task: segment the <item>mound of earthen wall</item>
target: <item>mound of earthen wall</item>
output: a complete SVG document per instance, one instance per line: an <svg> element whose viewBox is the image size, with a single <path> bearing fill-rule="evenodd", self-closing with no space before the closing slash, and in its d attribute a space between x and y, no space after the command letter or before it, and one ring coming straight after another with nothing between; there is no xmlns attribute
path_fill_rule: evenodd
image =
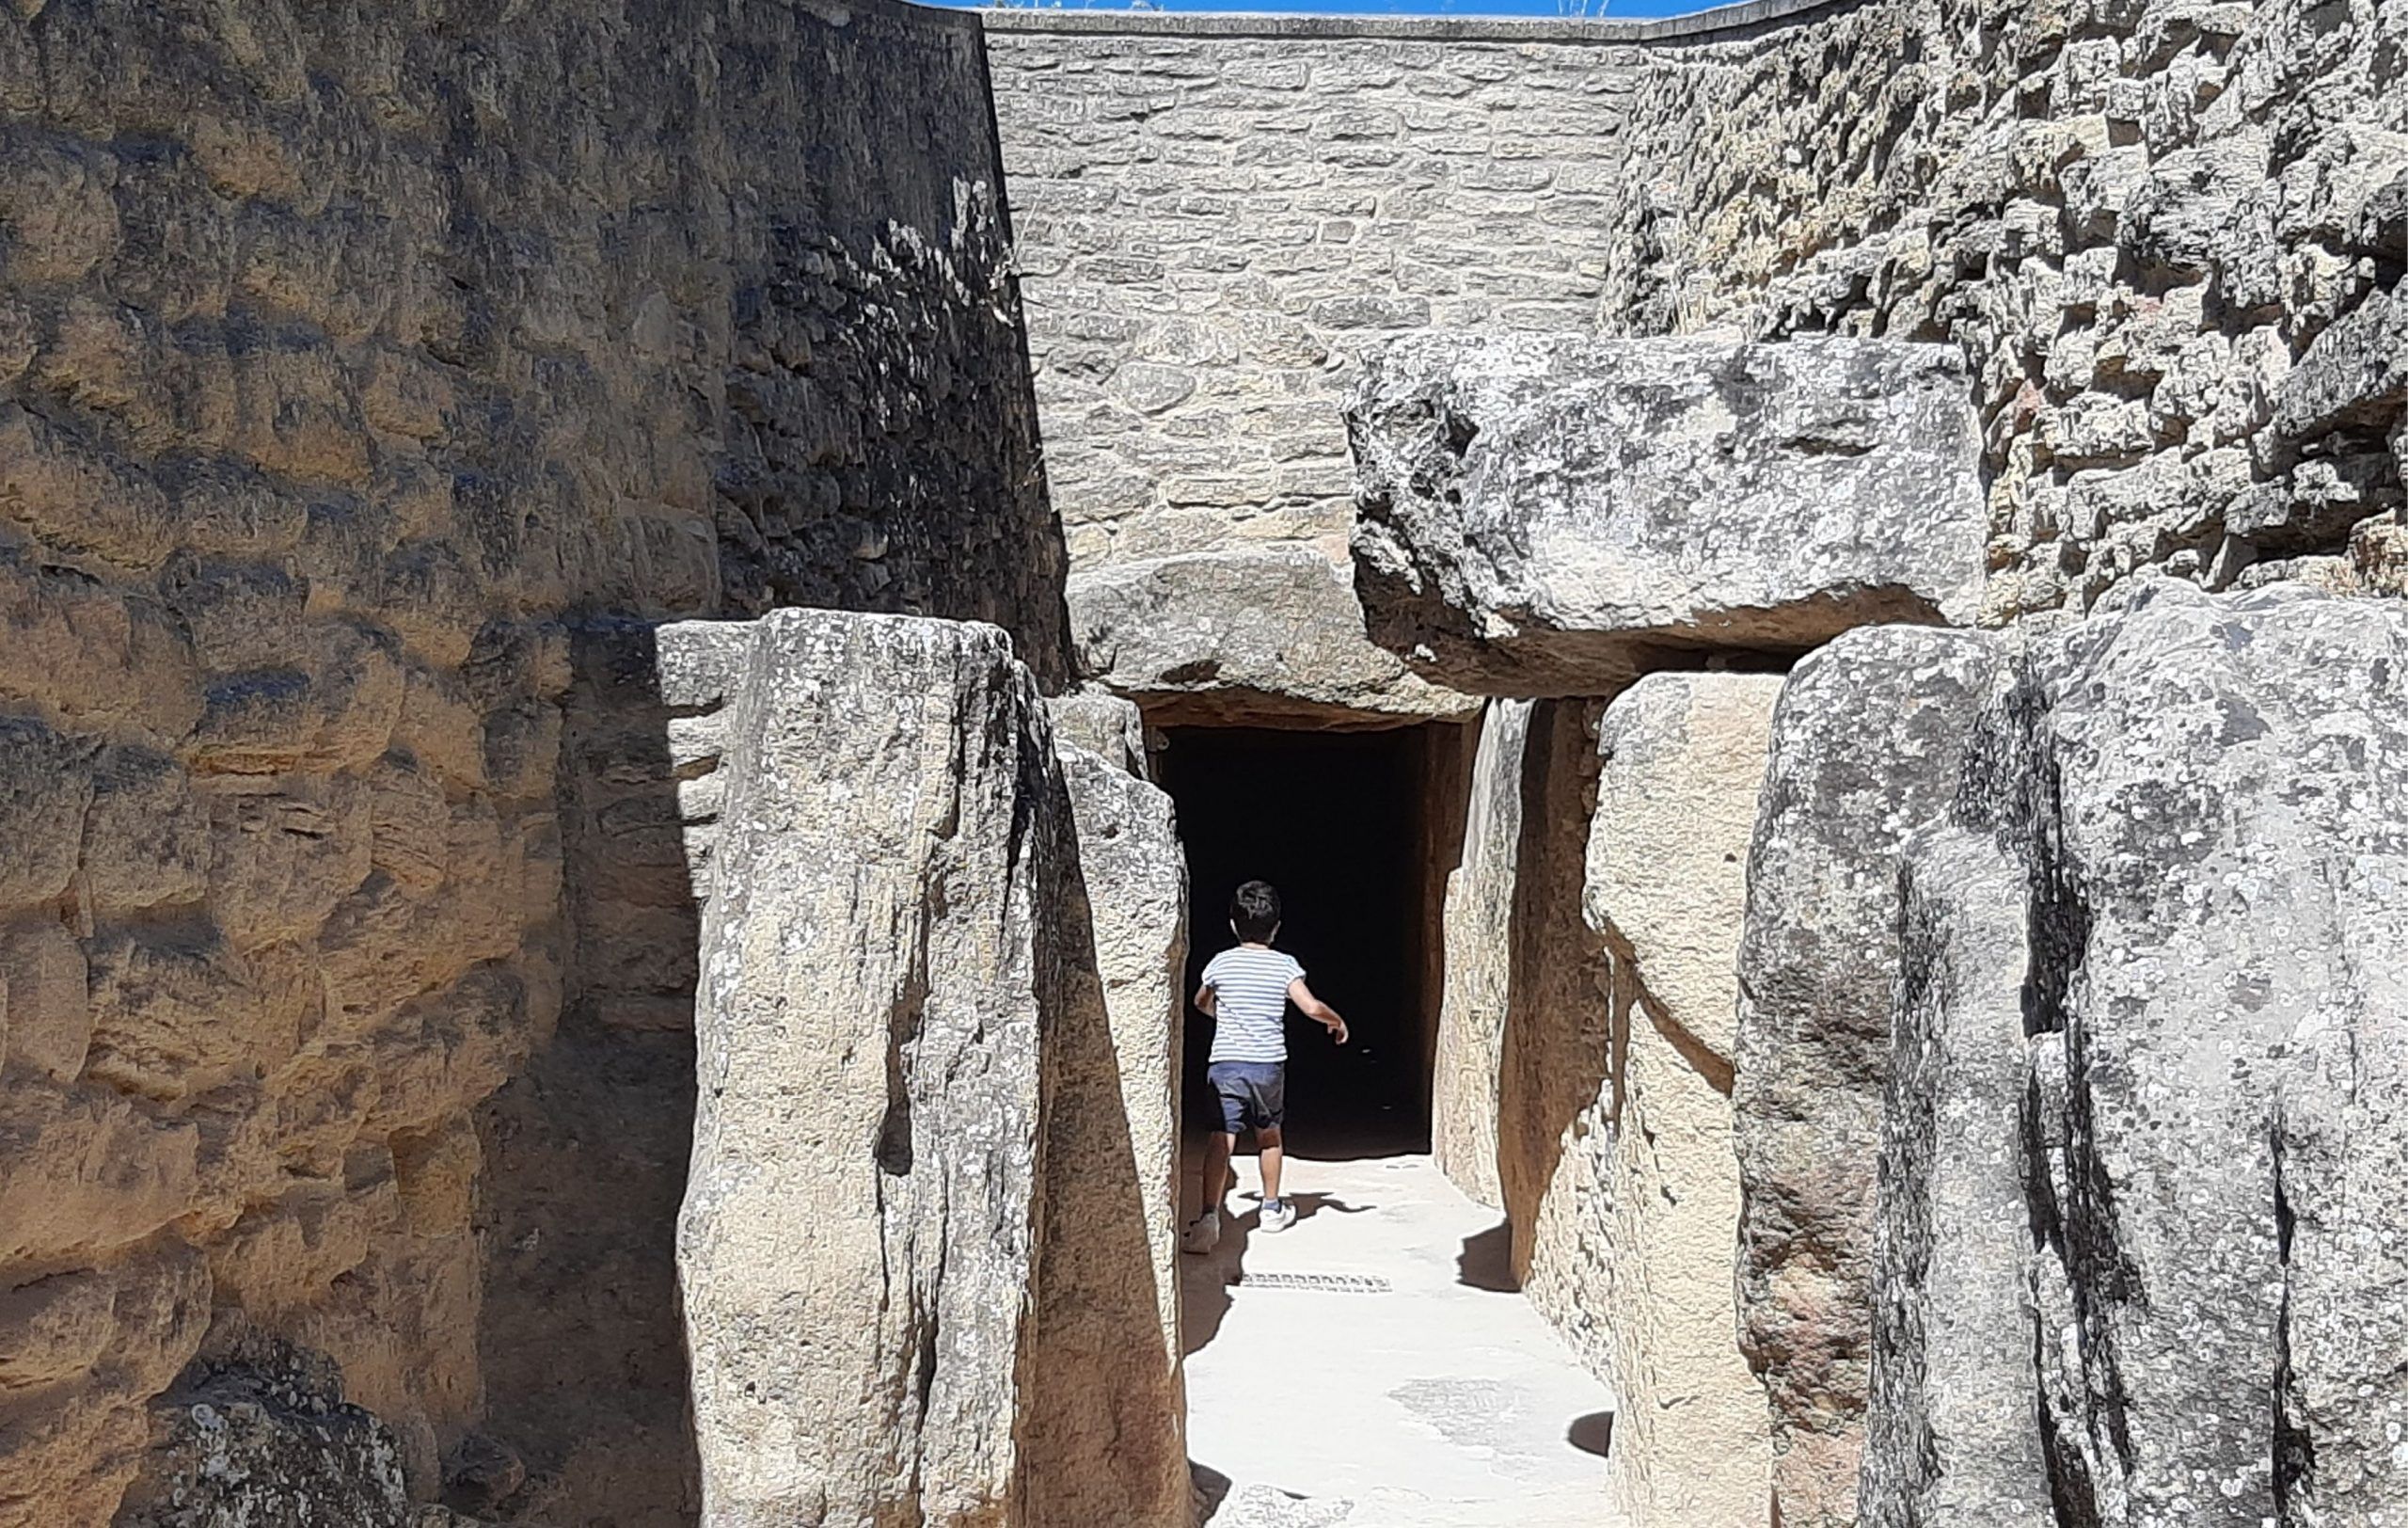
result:
<svg viewBox="0 0 2408 1528"><path fill-rule="evenodd" d="M678 1522L692 1500L667 1251L690 1074L683 1009L694 913L681 861L653 852L673 786L644 679L564 708L588 615L695 613L799 599L993 617L1050 684L1063 675L1057 539L1034 472L1033 414L1004 253L999 176L975 28L884 8L534 5L478 15L81 1L9 9L0 33L0 820L10 847L0 878L0 1352L27 1355L0 1382L0 1522L99 1522L143 1465L156 1396L192 1361L281 1339L334 1361L344 1394L390 1431L411 1491L493 1494L482 1424L532 1468L514 1509L575 1521Z"/></svg>

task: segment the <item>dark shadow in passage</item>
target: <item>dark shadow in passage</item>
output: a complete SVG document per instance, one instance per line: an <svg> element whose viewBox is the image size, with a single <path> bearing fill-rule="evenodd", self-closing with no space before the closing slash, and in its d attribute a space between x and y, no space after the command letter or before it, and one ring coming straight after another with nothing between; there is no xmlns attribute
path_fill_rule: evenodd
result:
<svg viewBox="0 0 2408 1528"><path fill-rule="evenodd" d="M1566 1440L1579 1450L1602 1457L1609 1455L1614 1415L1609 1410L1586 1414L1575 1419L1567 1428Z"/></svg>
<svg viewBox="0 0 2408 1528"><path fill-rule="evenodd" d="M1513 1276L1512 1265L1512 1230L1510 1221L1504 1221L1465 1239L1458 1259L1458 1282L1468 1287L1497 1293L1519 1293L1522 1285Z"/></svg>
<svg viewBox="0 0 2408 1528"><path fill-rule="evenodd" d="M1248 879L1267 879L1281 890L1287 915L1276 943L1301 963L1315 993L1345 1014L1354 1034L1345 1047L1291 1009L1288 1019L1288 1148L1319 1160L1350 1160L1429 1150L1429 1084L1424 921L1431 899L1422 859L1425 745L1418 727L1353 733L1183 727L1170 730L1162 780L1176 802L1190 870L1192 931L1185 993L1192 995L1208 960L1235 942L1226 914L1234 887ZM1191 1012L1186 1025L1185 1090L1192 1129L1212 1125L1212 1095L1203 1076L1213 1024Z"/></svg>

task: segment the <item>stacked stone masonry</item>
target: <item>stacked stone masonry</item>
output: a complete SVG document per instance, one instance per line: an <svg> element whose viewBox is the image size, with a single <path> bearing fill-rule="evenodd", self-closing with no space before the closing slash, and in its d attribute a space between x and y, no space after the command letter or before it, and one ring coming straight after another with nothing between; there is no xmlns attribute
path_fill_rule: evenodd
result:
<svg viewBox="0 0 2408 1528"><path fill-rule="evenodd" d="M386 1440L342 1456L432 1496L562 1521L688 1521L693 1488L667 1256L692 1077L678 972L691 972L693 912L683 870L642 846L666 813L656 712L577 689L580 622L818 602L994 618L1049 684L1064 673L1059 539L1043 497L975 24L875 6L826 12L783 3L339 7L54 0L0 14L0 1523L105 1523L130 1482L203 1467L172 1440L198 1411L159 1397L198 1360L187 1393L280 1342L341 1377L271 1414L308 1421L348 1396ZM210 1436L218 1470L284 1471L266 1426ZM381 1475L324 1500L323 1522L385 1492ZM682 949L642 977L627 931ZM591 850L562 889L567 840Z"/></svg>
<svg viewBox="0 0 2408 1528"><path fill-rule="evenodd" d="M2155 565L2213 587L2302 576L2337 587L2397 588L2408 227L2408 17L2383 0L2204 4L2197 0L1867 0L1859 4L1758 7L1671 24L1162 18L1012 12L988 24L1054 484L1079 567L1256 539L1314 539L1336 558L1346 521L1341 444L1327 422L1368 348L1414 330L1562 329L1640 335L1720 329L1768 338L1830 331L1955 343L1967 358L1989 488L1985 620L2086 606L2134 568Z"/></svg>

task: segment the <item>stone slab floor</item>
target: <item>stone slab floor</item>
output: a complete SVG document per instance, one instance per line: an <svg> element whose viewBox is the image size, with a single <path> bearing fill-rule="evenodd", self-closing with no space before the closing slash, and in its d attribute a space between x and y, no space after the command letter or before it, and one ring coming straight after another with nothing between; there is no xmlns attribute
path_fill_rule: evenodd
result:
<svg viewBox="0 0 2408 1528"><path fill-rule="evenodd" d="M1245 1157L1220 1248L1209 1257L1181 1257L1191 1456L1215 1528L1609 1528L1604 1456L1613 1399L1573 1358L1505 1279L1501 1215L1466 1200L1421 1154L1347 1161L1291 1160L1287 1186L1301 1217L1291 1232L1268 1236L1257 1233L1257 1164ZM1196 1195L1192 1159L1182 1186L1189 1216ZM1315 1276L1338 1276L1355 1287L1310 1287ZM1363 1279L1387 1281L1384 1294L1360 1288Z"/></svg>

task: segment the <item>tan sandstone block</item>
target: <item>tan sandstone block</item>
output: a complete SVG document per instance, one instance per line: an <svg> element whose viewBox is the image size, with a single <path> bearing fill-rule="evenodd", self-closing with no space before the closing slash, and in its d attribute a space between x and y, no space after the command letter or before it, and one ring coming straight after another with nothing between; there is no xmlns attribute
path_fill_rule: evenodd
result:
<svg viewBox="0 0 2408 1528"><path fill-rule="evenodd" d="M0 1524L8 1528L50 1528L106 1522L136 1470L150 1433L144 1404L166 1388L197 1352L210 1324L208 1271L198 1255L179 1245L108 1268L62 1276L48 1297L20 1290L0 1294L0 1348L17 1356L21 1340L41 1346L39 1367L60 1367L97 1335L98 1348L87 1364L11 1402L0 1382Z"/></svg>
<svg viewBox="0 0 2408 1528"><path fill-rule="evenodd" d="M92 1029L83 1078L140 1097L167 1103L206 1092L223 1082L251 1076L291 1056L296 1038L236 951L206 927L173 926L107 930L87 942Z"/></svg>
<svg viewBox="0 0 2408 1528"><path fill-rule="evenodd" d="M288 777L273 784L246 777L209 785L211 908L235 947L249 950L282 940L309 939L346 896L367 880L373 867L369 791L349 778Z"/></svg>
<svg viewBox="0 0 2408 1528"><path fill-rule="evenodd" d="M0 406L0 512L31 527L50 545L130 569L157 567L171 549L174 532L168 502L154 483L12 402Z"/></svg>
<svg viewBox="0 0 2408 1528"><path fill-rule="evenodd" d="M8 847L0 856L0 909L55 900L65 893L80 854L84 817L92 798L88 743L60 734L37 718L0 716L0 841Z"/></svg>
<svg viewBox="0 0 2408 1528"><path fill-rule="evenodd" d="M367 764L385 751L401 713L404 682L389 639L341 623L312 623L292 665L226 675L211 681L204 690L202 713L185 746L194 768L206 772L263 774L298 771L329 772Z"/></svg>
<svg viewBox="0 0 2408 1528"><path fill-rule="evenodd" d="M0 932L0 990L5 990L5 1029L0 1032L0 1059L10 1069L26 1070L58 1082L71 1082L84 1068L92 1025L85 954L68 931L51 917L37 916Z"/></svg>
<svg viewBox="0 0 2408 1528"><path fill-rule="evenodd" d="M146 1237L182 1214L198 1197L198 1130L190 1122L150 1119L121 1097L87 1089L68 1090L47 1082L19 1079L0 1086L0 1265L24 1257L55 1258L119 1246Z"/></svg>
<svg viewBox="0 0 2408 1528"><path fill-rule="evenodd" d="M75 281L114 250L120 235L120 224L111 187L113 167L107 155L96 147L22 127L0 136L0 224L8 233L6 269L12 285Z"/></svg>
<svg viewBox="0 0 2408 1528"><path fill-rule="evenodd" d="M92 803L84 824L79 896L93 912L104 915L132 909L198 901L204 893L211 856L208 812L193 792L188 776L170 756L148 750L119 747L104 750L94 763Z"/></svg>

